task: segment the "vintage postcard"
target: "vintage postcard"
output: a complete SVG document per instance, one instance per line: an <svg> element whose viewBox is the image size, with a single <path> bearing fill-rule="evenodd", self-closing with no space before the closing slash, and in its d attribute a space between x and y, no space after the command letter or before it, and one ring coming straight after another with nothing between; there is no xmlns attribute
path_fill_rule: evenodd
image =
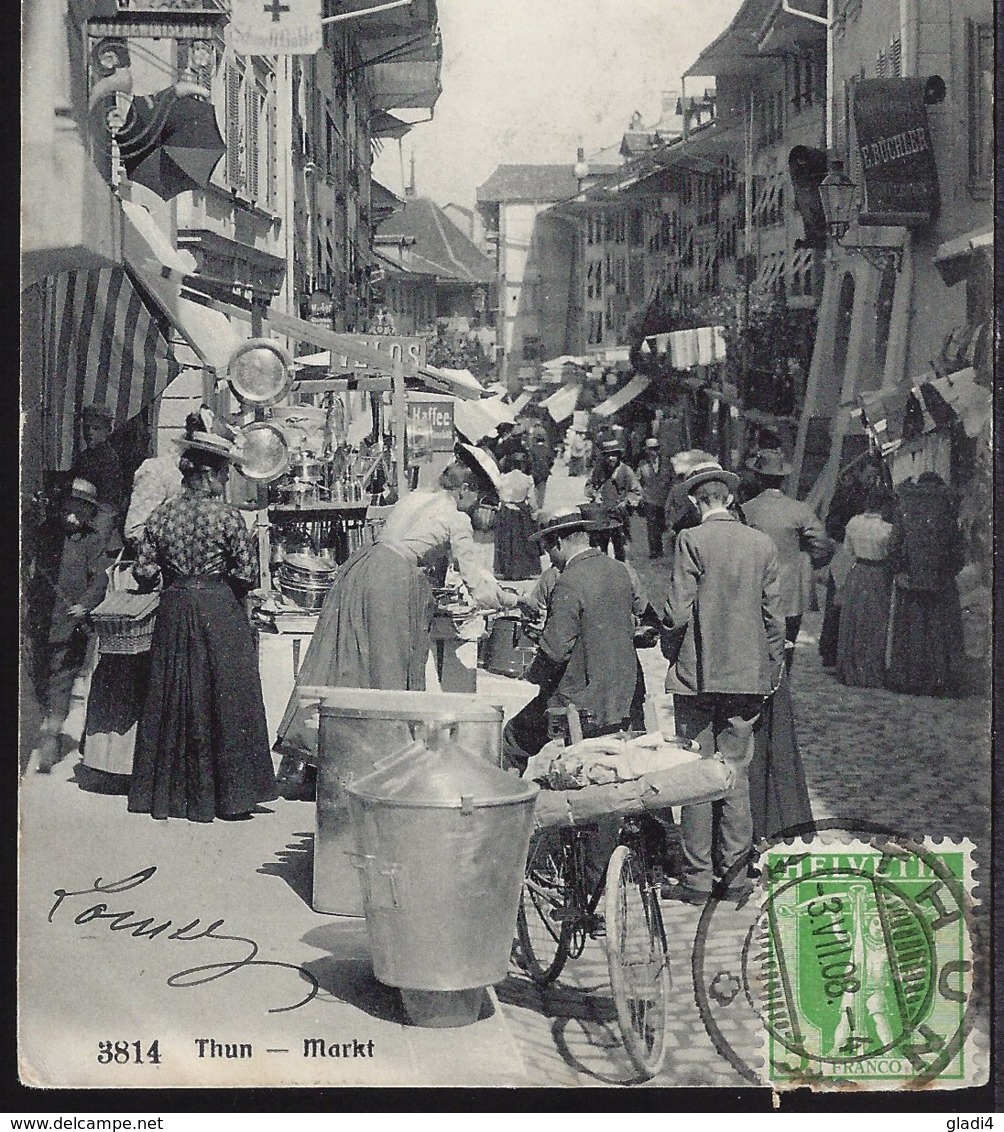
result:
<svg viewBox="0 0 1004 1132"><path fill-rule="evenodd" d="M370 1086L755 1088L783 1109L788 1091L924 1094L931 1109L989 1092L992 1045L991 818L994 14L990 0L506 0L25 0L22 43L21 580L17 1027L19 1081L58 1105L59 1090Z"/></svg>

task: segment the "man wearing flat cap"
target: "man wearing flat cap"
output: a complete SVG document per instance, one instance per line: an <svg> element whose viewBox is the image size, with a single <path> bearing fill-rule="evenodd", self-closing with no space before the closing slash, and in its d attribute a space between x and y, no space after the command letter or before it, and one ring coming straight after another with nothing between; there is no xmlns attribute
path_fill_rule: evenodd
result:
<svg viewBox="0 0 1004 1132"><path fill-rule="evenodd" d="M507 724L503 733L503 766L522 775L529 759L548 742L548 709L561 711L572 705L578 710L584 736L616 732L628 721L636 685L637 661L634 645L633 593L631 580L623 563L617 562L590 543L590 533L597 525L576 509L553 516L535 536L560 572L548 601L548 612L538 652L525 678L540 687L539 695Z"/></svg>
<svg viewBox="0 0 1004 1132"><path fill-rule="evenodd" d="M703 757L719 757L732 769L733 787L722 801L682 807L681 824L684 871L674 897L699 904L715 893L722 894L724 878L729 877L725 897L741 896L749 887L743 867L752 848L753 827L750 805L748 767L753 754L753 728L767 697L779 683L784 660L784 624L780 596L778 555L770 537L743 524L729 509L739 478L712 461L692 466L684 481L685 490L700 516L700 525L682 530L678 536L670 584L662 620L662 650L670 664L666 690L673 693L677 732L700 742Z"/></svg>
<svg viewBox="0 0 1004 1132"><path fill-rule="evenodd" d="M792 648L797 637L804 613L809 606L814 570L827 564L833 556L835 545L827 536L823 524L809 505L785 494L782 489L791 467L780 450L764 448L746 466L757 475L760 493L743 504L743 514L748 524L771 537L777 548L779 558L781 599L786 626L786 639Z"/></svg>
<svg viewBox="0 0 1004 1132"><path fill-rule="evenodd" d="M104 406L92 404L84 406L81 412L81 427L83 447L72 467L73 476L87 480L96 487L99 501L120 517L125 510L126 483L121 461L110 441L114 426L114 413Z"/></svg>

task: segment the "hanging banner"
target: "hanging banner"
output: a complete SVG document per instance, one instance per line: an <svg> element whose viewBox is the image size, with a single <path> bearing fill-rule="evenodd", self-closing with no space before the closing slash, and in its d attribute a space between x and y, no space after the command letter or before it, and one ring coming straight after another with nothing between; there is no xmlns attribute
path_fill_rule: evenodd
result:
<svg viewBox="0 0 1004 1132"><path fill-rule="evenodd" d="M861 225L898 225L917 227L929 224L939 209L939 188L934 153L929 132L924 98L925 78L863 79L854 84L853 110L860 161L864 183L864 202L858 220Z"/></svg>
<svg viewBox="0 0 1004 1132"><path fill-rule="evenodd" d="M230 47L238 54L275 56L288 55L313 55L320 49L323 42L322 13L322 0L232 0L231 21L228 31Z"/></svg>

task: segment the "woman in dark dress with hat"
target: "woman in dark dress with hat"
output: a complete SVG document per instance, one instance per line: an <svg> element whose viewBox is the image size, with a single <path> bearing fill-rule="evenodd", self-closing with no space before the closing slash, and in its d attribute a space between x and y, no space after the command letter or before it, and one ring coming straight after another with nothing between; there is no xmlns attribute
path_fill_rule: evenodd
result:
<svg viewBox="0 0 1004 1132"><path fill-rule="evenodd" d="M279 797L269 747L254 636L242 602L257 580L255 560L247 527L238 510L222 499L234 453L227 440L201 430L201 419L189 418L180 464L184 485L182 494L160 505L150 516L140 543L134 574L142 587L152 588L160 576L163 588L150 654L149 689L138 732L128 810L158 818L177 817L200 822L248 817L257 804Z"/></svg>

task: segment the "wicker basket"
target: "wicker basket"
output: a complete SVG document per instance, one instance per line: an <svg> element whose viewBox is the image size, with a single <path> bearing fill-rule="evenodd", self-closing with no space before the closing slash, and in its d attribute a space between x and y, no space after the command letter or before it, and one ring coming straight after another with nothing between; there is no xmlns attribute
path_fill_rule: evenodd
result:
<svg viewBox="0 0 1004 1132"><path fill-rule="evenodd" d="M99 650L101 654L137 654L150 650L159 600L159 594L143 594L113 591L91 612L91 619L99 636Z"/></svg>

